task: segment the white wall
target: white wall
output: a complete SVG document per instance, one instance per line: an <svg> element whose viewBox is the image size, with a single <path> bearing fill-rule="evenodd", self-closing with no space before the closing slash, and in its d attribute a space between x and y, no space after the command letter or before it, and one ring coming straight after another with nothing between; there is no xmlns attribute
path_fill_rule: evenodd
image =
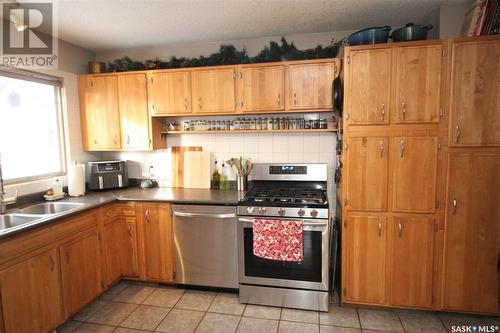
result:
<svg viewBox="0 0 500 333"><path fill-rule="evenodd" d="M466 2L446 3L441 5L439 15L439 34L440 38L444 39L449 38L459 37L461 33L464 17L465 14L472 6L473 1L464 1Z"/></svg>

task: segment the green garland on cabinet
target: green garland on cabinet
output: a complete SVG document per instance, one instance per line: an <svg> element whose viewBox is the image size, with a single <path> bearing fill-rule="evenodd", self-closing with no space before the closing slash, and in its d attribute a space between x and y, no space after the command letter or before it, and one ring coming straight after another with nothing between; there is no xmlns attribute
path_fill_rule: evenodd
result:
<svg viewBox="0 0 500 333"><path fill-rule="evenodd" d="M165 69L180 68L243 64L273 62L296 60L331 58L336 57L340 46L340 42L333 43L325 47L319 45L312 49L298 50L293 42L289 44L283 36L281 39L281 45L273 41L254 57L249 57L245 48L239 52L233 45L224 44L220 46L219 52L214 53L207 57L203 56L196 58L181 58L173 57L168 61L163 61L158 58L146 60L144 63L133 60L127 56L116 60L108 64L107 72L118 72L153 69Z"/></svg>

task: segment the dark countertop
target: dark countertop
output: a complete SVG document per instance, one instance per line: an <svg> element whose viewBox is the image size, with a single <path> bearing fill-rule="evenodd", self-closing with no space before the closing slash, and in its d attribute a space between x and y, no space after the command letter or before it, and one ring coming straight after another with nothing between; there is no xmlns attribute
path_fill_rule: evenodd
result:
<svg viewBox="0 0 500 333"><path fill-rule="evenodd" d="M56 202L74 202L83 204L79 207L62 213L51 215L44 215L41 219L15 227L6 229L0 229L0 239L4 239L31 229L92 209L117 201L140 201L163 202L186 204L219 205L236 205L243 197L245 192L233 190L219 191L221 190L201 189L167 188L162 188L142 189L138 187L128 188L128 189L100 192L90 192L84 196L78 197L67 197ZM7 211L7 213L16 213L18 208ZM36 204L34 203L28 206Z"/></svg>

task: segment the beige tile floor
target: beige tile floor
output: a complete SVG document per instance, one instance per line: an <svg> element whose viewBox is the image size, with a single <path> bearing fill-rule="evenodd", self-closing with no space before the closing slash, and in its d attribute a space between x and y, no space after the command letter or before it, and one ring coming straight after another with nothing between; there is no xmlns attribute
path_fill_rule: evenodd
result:
<svg viewBox="0 0 500 333"><path fill-rule="evenodd" d="M333 302L328 313L273 307L240 304L236 294L189 290L151 284L121 281L55 331L59 333L113 332L117 333L154 332L172 333L217 332L245 333L249 332L264 333L270 332L279 333L291 332L344 333L374 333L391 332L414 333L449 333L451 325L500 325L499 317L472 316L449 313L438 313L408 310L377 310L362 308L339 307Z"/></svg>

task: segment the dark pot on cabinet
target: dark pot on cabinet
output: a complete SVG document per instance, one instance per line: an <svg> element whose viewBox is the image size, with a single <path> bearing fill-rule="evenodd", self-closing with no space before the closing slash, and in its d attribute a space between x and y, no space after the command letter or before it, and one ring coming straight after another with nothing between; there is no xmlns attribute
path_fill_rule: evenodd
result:
<svg viewBox="0 0 500 333"><path fill-rule="evenodd" d="M393 31L391 37L394 42L412 41L419 40L427 40L427 34L428 30L432 29L434 27L430 24L426 25L416 25L412 23L408 23L405 27L402 27Z"/></svg>
<svg viewBox="0 0 500 333"><path fill-rule="evenodd" d="M386 43L389 37L389 33L392 27L389 26L385 26L381 27L374 27L361 30L354 33L347 37L347 45L358 45L373 44Z"/></svg>

